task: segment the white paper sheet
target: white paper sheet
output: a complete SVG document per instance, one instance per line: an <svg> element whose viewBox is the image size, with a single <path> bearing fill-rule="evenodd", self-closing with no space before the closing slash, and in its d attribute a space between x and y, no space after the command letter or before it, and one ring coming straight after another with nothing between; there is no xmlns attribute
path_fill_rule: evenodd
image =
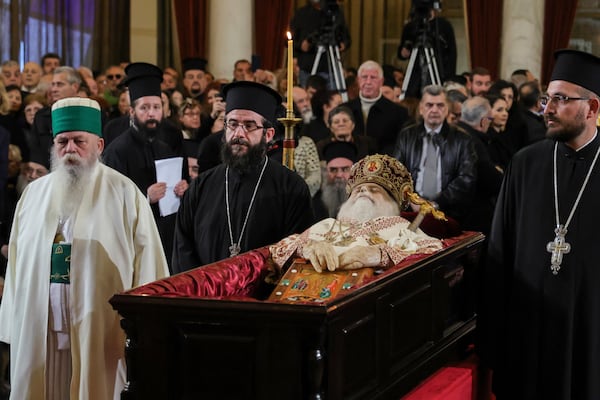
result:
<svg viewBox="0 0 600 400"><path fill-rule="evenodd" d="M180 204L180 199L175 195L174 190L175 185L182 179L182 175L183 157L175 157L173 158L155 160L156 170L157 182L166 182L167 187L165 196L159 200L159 210L161 216L167 216L177 212Z"/></svg>

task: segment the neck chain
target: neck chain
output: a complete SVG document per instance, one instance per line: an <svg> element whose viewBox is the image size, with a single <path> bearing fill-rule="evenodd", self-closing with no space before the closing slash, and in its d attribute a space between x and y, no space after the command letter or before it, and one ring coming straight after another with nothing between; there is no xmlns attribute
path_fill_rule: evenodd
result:
<svg viewBox="0 0 600 400"><path fill-rule="evenodd" d="M597 151L589 169L573 206L564 225L560 224L559 219L558 191L557 176L557 149L558 143L555 143L554 151L553 170L554 198L555 215L556 227L554 231L556 235L555 239L547 244L547 251L551 253L551 270L554 275L557 275L561 267L563 255L569 253L571 248L570 244L565 241L565 237L567 233L567 229L577 208L583 193L587 185L592 172L600 153L600 146Z"/></svg>
<svg viewBox="0 0 600 400"><path fill-rule="evenodd" d="M227 166L226 171L225 180L226 200L226 204L227 218L230 240L231 244L229 248L230 253L230 257L236 256L240 253L241 249L240 245L249 217L257 192L268 162L268 157L265 157L265 161L260 174L252 195L245 218L241 230L238 240L234 242L232 231L232 228L230 212L229 194L228 185L228 178L229 166Z"/></svg>

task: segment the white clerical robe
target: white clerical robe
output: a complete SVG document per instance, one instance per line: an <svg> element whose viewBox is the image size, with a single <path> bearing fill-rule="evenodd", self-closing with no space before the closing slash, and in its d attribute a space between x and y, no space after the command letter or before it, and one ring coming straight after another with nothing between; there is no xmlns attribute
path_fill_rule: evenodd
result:
<svg viewBox="0 0 600 400"><path fill-rule="evenodd" d="M378 246L389 258L394 265L413 254L430 254L443 248L442 242L438 239L429 236L419 229L414 232L407 230L410 222L401 216L390 216L388 217L379 217L363 222L345 222L330 218L325 219L315 224L301 234L292 235L271 246L270 250L274 262L281 268L292 256L301 256L302 248L311 241L329 241L338 256L355 246Z"/></svg>
<svg viewBox="0 0 600 400"><path fill-rule="evenodd" d="M168 268L152 213L146 198L128 178L100 163L90 179L93 183L85 190L74 222L70 277L70 343L72 359L71 399L116 399L124 384L124 333L120 327L120 317L108 302L114 294L168 275ZM9 244L9 256L4 293L0 310L0 340L11 344L11 399L44 399L49 299L51 249L59 220L59 209L53 189L54 173L30 183L17 206Z"/></svg>

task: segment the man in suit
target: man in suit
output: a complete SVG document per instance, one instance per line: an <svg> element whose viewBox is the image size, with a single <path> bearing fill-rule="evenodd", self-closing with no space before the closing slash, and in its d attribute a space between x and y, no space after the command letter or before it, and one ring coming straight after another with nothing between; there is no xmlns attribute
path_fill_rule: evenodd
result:
<svg viewBox="0 0 600 400"><path fill-rule="evenodd" d="M415 190L423 197L434 202L444 213L462 223L469 210L476 183L476 166L477 158L472 138L465 132L449 125L446 121L448 110L448 100L442 86L430 85L424 88L422 98L418 108L423 121L405 128L399 133L394 152L394 157L404 164L411 174L415 183Z"/></svg>
<svg viewBox="0 0 600 400"><path fill-rule="evenodd" d="M408 111L403 107L398 105L384 97L381 92L384 80L383 70L377 62L370 60L361 64L358 71L359 97L344 104L352 110L356 122L353 134L371 136L378 142L379 153L392 154L397 135L408 118Z"/></svg>

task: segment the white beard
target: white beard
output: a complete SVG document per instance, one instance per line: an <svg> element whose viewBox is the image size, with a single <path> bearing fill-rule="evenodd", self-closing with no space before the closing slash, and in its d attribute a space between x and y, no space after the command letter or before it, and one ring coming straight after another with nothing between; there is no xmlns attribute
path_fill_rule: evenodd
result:
<svg viewBox="0 0 600 400"><path fill-rule="evenodd" d="M65 218L75 217L80 205L85 190L91 183L91 176L99 163L98 158L99 154L91 154L89 159L85 160L76 155L69 154L59 158L55 151L52 151L51 165L52 171L55 177L53 185L60 207L59 211L61 217ZM69 159L79 160L79 164L74 165L66 162Z"/></svg>
<svg viewBox="0 0 600 400"><path fill-rule="evenodd" d="M378 217L389 216L396 216L400 215L400 210L396 202L385 200L377 204L370 198L364 195L357 198L353 201L350 199L342 205L338 214L338 219L347 221L364 222Z"/></svg>
<svg viewBox="0 0 600 400"><path fill-rule="evenodd" d="M311 109L307 108L301 112L302 119L304 124L308 124L312 121L313 117L313 113Z"/></svg>

